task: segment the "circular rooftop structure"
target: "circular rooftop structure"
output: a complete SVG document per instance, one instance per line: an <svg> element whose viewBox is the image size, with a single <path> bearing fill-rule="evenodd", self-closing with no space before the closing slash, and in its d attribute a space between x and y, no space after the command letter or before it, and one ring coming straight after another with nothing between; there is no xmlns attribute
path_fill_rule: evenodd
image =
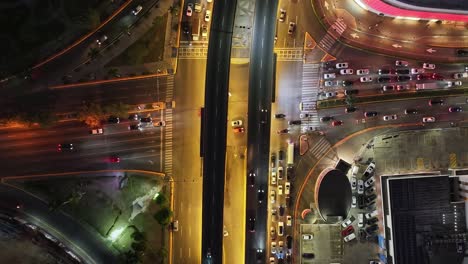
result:
<svg viewBox="0 0 468 264"><path fill-rule="evenodd" d="M340 222L339 217L342 217L341 221L346 218L351 207L351 201L352 193L350 183L346 175L340 170L329 168L321 172L315 186L315 200L319 215L325 221L329 223L335 223Z"/></svg>

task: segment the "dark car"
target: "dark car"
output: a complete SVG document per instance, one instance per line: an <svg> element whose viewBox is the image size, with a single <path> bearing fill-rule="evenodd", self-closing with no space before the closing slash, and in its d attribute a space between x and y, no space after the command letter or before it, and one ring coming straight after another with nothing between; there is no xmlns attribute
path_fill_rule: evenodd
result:
<svg viewBox="0 0 468 264"><path fill-rule="evenodd" d="M287 128L281 130L277 130L277 134L288 134L289 133L289 129Z"/></svg>
<svg viewBox="0 0 468 264"><path fill-rule="evenodd" d="M355 107L348 107L346 108L345 109L345 113L351 113L356 111L358 109Z"/></svg>
<svg viewBox="0 0 468 264"><path fill-rule="evenodd" d="M255 221L256 221L255 217L250 217L249 220L249 231L251 232L255 232Z"/></svg>
<svg viewBox="0 0 468 264"><path fill-rule="evenodd" d="M120 119L119 118L114 116L110 116L108 119L108 122L111 123L120 123Z"/></svg>
<svg viewBox="0 0 468 264"><path fill-rule="evenodd" d="M434 73L433 72L430 76L431 79L436 80L444 80L444 76L440 74Z"/></svg>
<svg viewBox="0 0 468 264"><path fill-rule="evenodd" d="M287 169L287 176L286 174L287 180L291 180L294 179L294 168L290 166L288 166Z"/></svg>
<svg viewBox="0 0 468 264"><path fill-rule="evenodd" d="M254 172L252 171L250 171L248 177L249 182L249 186L252 187L255 185L255 178L256 176Z"/></svg>
<svg viewBox="0 0 468 264"><path fill-rule="evenodd" d="M378 80L378 82L382 83L383 82L390 82L391 80L391 78L389 77L379 77Z"/></svg>
<svg viewBox="0 0 468 264"><path fill-rule="evenodd" d="M459 106L453 106L448 109L450 113L451 111L451 113L454 112L462 112L462 108Z"/></svg>
<svg viewBox="0 0 468 264"><path fill-rule="evenodd" d="M378 74L381 75L395 74L395 70L393 69L379 69Z"/></svg>
<svg viewBox="0 0 468 264"><path fill-rule="evenodd" d="M271 168L274 168L276 164L276 158L275 154L272 154L271 157Z"/></svg>
<svg viewBox="0 0 468 264"><path fill-rule="evenodd" d="M368 225L372 225L378 222L378 218L374 217L374 218L367 219L367 223Z"/></svg>
<svg viewBox="0 0 468 264"><path fill-rule="evenodd" d="M120 157L119 157L115 155L114 155L110 157L109 158L109 162L114 163L120 163Z"/></svg>
<svg viewBox="0 0 468 264"><path fill-rule="evenodd" d="M128 129L131 130L139 130L141 131L142 129L140 124L133 124L129 126Z"/></svg>
<svg viewBox="0 0 468 264"><path fill-rule="evenodd" d="M411 77L409 76L398 76L397 79L399 82L402 82L411 80Z"/></svg>
<svg viewBox="0 0 468 264"><path fill-rule="evenodd" d="M279 208L279 216L283 216L285 211L285 206L284 205L280 205Z"/></svg>
<svg viewBox="0 0 468 264"><path fill-rule="evenodd" d="M292 120L287 123L290 125L301 125L302 121L300 120Z"/></svg>
<svg viewBox="0 0 468 264"><path fill-rule="evenodd" d="M456 52L457 56L461 57L465 57L468 56L468 50L458 49Z"/></svg>
<svg viewBox="0 0 468 264"><path fill-rule="evenodd" d="M374 206L376 202L375 201L375 200L371 202L366 205L367 210L368 209L372 209Z"/></svg>
<svg viewBox="0 0 468 264"><path fill-rule="evenodd" d="M374 117L378 115L378 113L374 111L369 111L364 113L364 117Z"/></svg>
<svg viewBox="0 0 468 264"><path fill-rule="evenodd" d="M415 109L406 109L405 112L405 114L418 114L418 111Z"/></svg>
<svg viewBox="0 0 468 264"><path fill-rule="evenodd" d="M304 258L311 259L315 258L315 254L313 253L303 253L302 256Z"/></svg>
<svg viewBox="0 0 468 264"><path fill-rule="evenodd" d="M364 197L363 195L358 195L357 198L358 203L358 207L359 209L363 209L365 208L365 204Z"/></svg>
<svg viewBox="0 0 468 264"><path fill-rule="evenodd" d="M281 114L275 114L275 118L280 119L280 118L284 118L287 116L284 114L279 113Z"/></svg>
<svg viewBox="0 0 468 264"><path fill-rule="evenodd" d="M444 101L440 99L430 99L428 103L430 105L428 106L439 105L443 105L444 103Z"/></svg>
<svg viewBox="0 0 468 264"><path fill-rule="evenodd" d="M182 23L182 27L184 35L185 34L189 34L190 32L190 23L185 21L185 22Z"/></svg>
<svg viewBox="0 0 468 264"><path fill-rule="evenodd" d="M342 86L347 87L348 86L352 86L353 85L353 81L343 81L342 84Z"/></svg>
<svg viewBox="0 0 468 264"><path fill-rule="evenodd" d="M377 195L376 197L376 194L372 194L366 197L366 202L368 203L376 199Z"/></svg>
<svg viewBox="0 0 468 264"><path fill-rule="evenodd" d="M343 125L343 121L339 120L335 120L337 121L334 121L330 124L333 126L339 126Z"/></svg>
<svg viewBox="0 0 468 264"><path fill-rule="evenodd" d="M358 94L359 92L359 90L355 89L347 89L349 90L345 90L344 93L345 95L349 95Z"/></svg>
<svg viewBox="0 0 468 264"><path fill-rule="evenodd" d="M74 149L74 147L72 143L66 143L62 144L58 144L57 149L57 151L61 152L64 151L73 151Z"/></svg>
<svg viewBox="0 0 468 264"><path fill-rule="evenodd" d="M410 70L408 69L397 69L396 72L398 74L410 74Z"/></svg>
<svg viewBox="0 0 468 264"><path fill-rule="evenodd" d="M140 117L140 122L145 123L151 123L152 122L152 118L150 117L142 117L141 119Z"/></svg>
<svg viewBox="0 0 468 264"><path fill-rule="evenodd" d="M278 160L280 161L284 160L284 151L283 150L279 150L278 155Z"/></svg>
<svg viewBox="0 0 468 264"><path fill-rule="evenodd" d="M325 116L320 118L320 122L327 122L333 120L333 117L329 116Z"/></svg>
<svg viewBox="0 0 468 264"><path fill-rule="evenodd" d="M370 226L365 229L368 234L370 234L376 231L377 229L378 231L378 225L376 224L374 224Z"/></svg>
<svg viewBox="0 0 468 264"><path fill-rule="evenodd" d="M257 249L256 257L257 263L263 263L264 257L264 251L261 249Z"/></svg>
<svg viewBox="0 0 468 264"><path fill-rule="evenodd" d="M138 114L130 114L128 118L129 120L133 121L137 121L138 119Z"/></svg>
<svg viewBox="0 0 468 264"><path fill-rule="evenodd" d="M258 203L263 203L265 199L265 191L263 189L259 189L257 193L258 195L257 194Z"/></svg>
<svg viewBox="0 0 468 264"><path fill-rule="evenodd" d="M290 195L286 195L285 200L287 208L288 207L292 207L292 204L293 200Z"/></svg>
<svg viewBox="0 0 468 264"><path fill-rule="evenodd" d="M292 243L293 241L292 236L288 235L286 238L287 248L290 249L292 248Z"/></svg>

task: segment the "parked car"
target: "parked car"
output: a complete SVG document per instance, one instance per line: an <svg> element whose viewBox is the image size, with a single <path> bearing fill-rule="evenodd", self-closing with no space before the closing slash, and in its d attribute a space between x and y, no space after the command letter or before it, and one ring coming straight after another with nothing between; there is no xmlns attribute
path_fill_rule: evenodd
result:
<svg viewBox="0 0 468 264"><path fill-rule="evenodd" d="M303 119L307 118L311 118L313 116L309 113L300 113L300 118Z"/></svg>
<svg viewBox="0 0 468 264"><path fill-rule="evenodd" d="M188 3L186 11L186 16L191 17L193 12L193 3Z"/></svg>
<svg viewBox="0 0 468 264"><path fill-rule="evenodd" d="M363 213L359 213L358 216L358 227L362 228L363 226L364 228L364 215Z"/></svg>
<svg viewBox="0 0 468 264"><path fill-rule="evenodd" d="M355 239L356 237L355 233L351 233L351 234L345 237L344 240L345 242L349 242Z"/></svg>
<svg viewBox="0 0 468 264"><path fill-rule="evenodd" d="M462 112L462 107L458 106L451 106L453 107L449 107L448 111L452 113L455 112Z"/></svg>
<svg viewBox="0 0 468 264"><path fill-rule="evenodd" d="M357 204L357 200L356 196L353 195L352 198L352 202L351 206L352 208L356 208Z"/></svg>
<svg viewBox="0 0 468 264"><path fill-rule="evenodd" d="M275 203L276 197L276 192L273 190L271 190L270 193L270 199L271 203Z"/></svg>
<svg viewBox="0 0 468 264"><path fill-rule="evenodd" d="M324 75L324 79L332 79L336 78L336 74L334 73L325 73Z"/></svg>
<svg viewBox="0 0 468 264"><path fill-rule="evenodd" d="M352 176L350 180L352 190L356 190L357 188L357 178L354 176Z"/></svg>
<svg viewBox="0 0 468 264"><path fill-rule="evenodd" d="M288 226L292 226L292 217L289 215L287 215L286 220L287 218L286 225Z"/></svg>
<svg viewBox="0 0 468 264"><path fill-rule="evenodd" d="M369 195L375 192L376 190L376 188L375 187L371 187L365 190L365 192L366 195Z"/></svg>
<svg viewBox="0 0 468 264"><path fill-rule="evenodd" d="M364 192L364 184L362 180L358 180L358 194L363 194Z"/></svg>
<svg viewBox="0 0 468 264"><path fill-rule="evenodd" d="M206 21L204 22L209 22L211 18L211 10L206 10L204 20Z"/></svg>
<svg viewBox="0 0 468 264"><path fill-rule="evenodd" d="M243 125L243 124L242 120L235 120L231 122L231 126L234 127L239 127Z"/></svg>
<svg viewBox="0 0 468 264"><path fill-rule="evenodd" d="M393 69L379 69L378 72L379 75L384 75L395 74L395 70Z"/></svg>
<svg viewBox="0 0 468 264"><path fill-rule="evenodd" d="M327 122L333 120L333 117L329 116L324 116L319 119L321 123L322 122Z"/></svg>
<svg viewBox="0 0 468 264"><path fill-rule="evenodd" d="M348 107L346 108L345 109L345 113L352 113L356 111L358 109L355 107Z"/></svg>
<svg viewBox="0 0 468 264"><path fill-rule="evenodd" d="M357 94L359 93L359 90L355 89L348 89L344 91L345 96L346 95L350 95Z"/></svg>
<svg viewBox="0 0 468 264"><path fill-rule="evenodd" d="M277 114L275 114L275 118L280 119L284 118L287 116L285 114L279 113Z"/></svg>
<svg viewBox="0 0 468 264"><path fill-rule="evenodd" d="M405 110L405 114L408 114L406 115L411 114L418 114L418 111L415 109L407 109Z"/></svg>
<svg viewBox="0 0 468 264"><path fill-rule="evenodd" d="M343 125L343 121L339 120L336 120L332 122L331 125L334 126L339 126Z"/></svg>
<svg viewBox="0 0 468 264"><path fill-rule="evenodd" d="M292 243L293 241L292 236L288 235L286 238L287 249L290 249L288 250L292 249Z"/></svg>
<svg viewBox="0 0 468 264"><path fill-rule="evenodd" d="M272 242L271 243L271 252L272 254L276 254L276 247L277 243L274 241Z"/></svg>
<svg viewBox="0 0 468 264"><path fill-rule="evenodd" d="M395 87L394 85L385 85L383 86L382 87L382 91L392 91L396 88Z"/></svg>
<svg viewBox="0 0 468 264"><path fill-rule="evenodd" d="M439 105L444 105L444 101L441 99L430 99L428 104L430 105L428 106Z"/></svg>
<svg viewBox="0 0 468 264"><path fill-rule="evenodd" d="M303 240L312 240L313 239L313 235L311 234L303 234L302 237Z"/></svg>
<svg viewBox="0 0 468 264"><path fill-rule="evenodd" d="M345 87L352 86L353 85L353 81L345 80L342 82L342 86Z"/></svg>
<svg viewBox="0 0 468 264"><path fill-rule="evenodd" d="M419 74L424 73L424 70L423 69L415 68L411 68L411 74Z"/></svg>
<svg viewBox="0 0 468 264"><path fill-rule="evenodd" d="M284 222L278 222L278 233L277 231L278 236L283 236L284 234Z"/></svg>
<svg viewBox="0 0 468 264"><path fill-rule="evenodd" d="M410 69L397 69L396 72L397 74L406 75L407 75L411 73Z"/></svg>
<svg viewBox="0 0 468 264"><path fill-rule="evenodd" d="M435 117L423 117L422 122L425 123L430 123L435 122L436 118L435 120Z"/></svg>
<svg viewBox="0 0 468 264"><path fill-rule="evenodd" d="M349 226L345 228L345 229L341 231L341 235L344 237L348 236L349 235L354 232L354 229L352 225L349 225Z"/></svg>
<svg viewBox="0 0 468 264"><path fill-rule="evenodd" d="M370 73L369 69L358 69L357 71L356 69L356 74L359 75L366 75Z"/></svg>
<svg viewBox="0 0 468 264"><path fill-rule="evenodd" d="M276 177L277 175L275 170L273 170L272 169L271 174L270 178L271 182L272 185L276 185L277 181Z"/></svg>
<svg viewBox="0 0 468 264"><path fill-rule="evenodd" d="M284 128L286 129L277 130L277 134L288 134L289 133L289 129L288 128Z"/></svg>
<svg viewBox="0 0 468 264"><path fill-rule="evenodd" d="M377 195L376 194L372 194L370 195L365 198L367 203L369 203L373 201L377 198Z"/></svg>
<svg viewBox="0 0 468 264"><path fill-rule="evenodd" d="M374 224L370 226L365 229L368 234L374 233L374 232L378 230L378 225L376 224Z"/></svg>
<svg viewBox="0 0 468 264"><path fill-rule="evenodd" d="M337 69L343 69L348 68L348 64L347 62L343 62L341 63L337 63L336 66Z"/></svg>
<svg viewBox="0 0 468 264"><path fill-rule="evenodd" d="M325 81L324 84L325 88L326 87L336 86L337 84L337 82L335 81Z"/></svg>
<svg viewBox="0 0 468 264"><path fill-rule="evenodd" d="M313 259L315 258L315 254L313 253L302 253L302 257L308 259Z"/></svg>
<svg viewBox="0 0 468 264"><path fill-rule="evenodd" d="M367 219L367 223L368 225L372 225L378 222L378 218L374 217L374 218Z"/></svg>
<svg viewBox="0 0 468 264"><path fill-rule="evenodd" d="M380 77L376 80L380 83L386 82L390 82L391 80L391 78L389 77Z"/></svg>
<svg viewBox="0 0 468 264"><path fill-rule="evenodd" d="M345 220L344 222L343 220L342 227L345 228L351 225L355 219L352 215L350 218Z"/></svg>
<svg viewBox="0 0 468 264"><path fill-rule="evenodd" d="M401 76L401 75L397 77L397 81L400 82L410 81L411 80L411 76L405 76L407 75Z"/></svg>
<svg viewBox="0 0 468 264"><path fill-rule="evenodd" d="M325 94L325 98L329 99L328 98L336 97L337 96L337 92L326 92Z"/></svg>
<svg viewBox="0 0 468 264"><path fill-rule="evenodd" d="M286 180L285 185L284 191L286 195L290 194L290 183L291 182L287 181Z"/></svg>
<svg viewBox="0 0 468 264"><path fill-rule="evenodd" d="M373 81L372 77L368 76L363 76L365 77L360 77L360 82L372 82Z"/></svg>

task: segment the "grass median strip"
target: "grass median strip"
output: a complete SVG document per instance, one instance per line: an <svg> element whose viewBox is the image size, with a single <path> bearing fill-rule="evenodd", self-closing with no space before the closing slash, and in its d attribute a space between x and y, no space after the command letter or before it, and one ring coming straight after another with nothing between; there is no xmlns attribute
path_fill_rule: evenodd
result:
<svg viewBox="0 0 468 264"><path fill-rule="evenodd" d="M355 97L354 100L354 104L360 104L380 102L402 100L402 99L423 98L446 96L464 95L468 95L468 88L457 88L459 89L434 90L420 91L416 92L402 93L394 93L378 95L371 96ZM319 109L323 109L347 106L345 97L342 99L334 99L319 101L318 106Z"/></svg>

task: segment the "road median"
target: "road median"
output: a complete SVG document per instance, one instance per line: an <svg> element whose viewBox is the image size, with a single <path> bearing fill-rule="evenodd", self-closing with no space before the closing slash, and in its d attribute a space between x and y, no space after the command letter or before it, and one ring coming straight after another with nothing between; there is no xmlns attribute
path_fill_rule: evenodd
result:
<svg viewBox="0 0 468 264"><path fill-rule="evenodd" d="M374 103L393 101L405 100L423 98L439 97L444 96L444 97L451 96L468 95L468 88L457 88L455 89L431 90L414 92L398 93L385 94L368 96L356 97L354 99L354 104L356 105ZM330 108L343 107L347 106L345 97L342 99L337 99L323 100L318 102L317 107L319 109L326 109Z"/></svg>

